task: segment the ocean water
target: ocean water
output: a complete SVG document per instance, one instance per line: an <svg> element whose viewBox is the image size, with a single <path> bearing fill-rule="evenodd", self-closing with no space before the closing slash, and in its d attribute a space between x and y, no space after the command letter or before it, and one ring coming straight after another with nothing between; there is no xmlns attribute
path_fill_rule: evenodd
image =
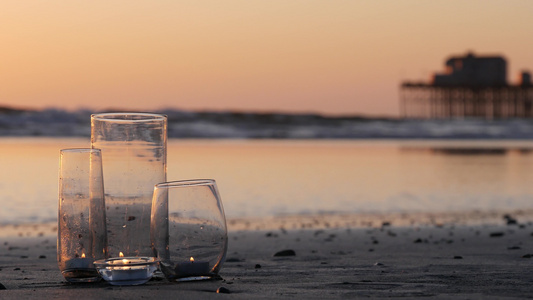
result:
<svg viewBox="0 0 533 300"><path fill-rule="evenodd" d="M351 213L428 212L455 212L533 209L533 140L441 140L355 139L345 140L317 139L313 140L183 139L171 139L168 143L168 180L176 180L198 178L214 178L217 182L228 218L245 217L264 217L291 214ZM0 141L0 224L19 224L37 222L55 222L57 217L57 200L59 149L89 146L89 138L48 138L30 137L16 138L2 137Z"/></svg>
<svg viewBox="0 0 533 300"><path fill-rule="evenodd" d="M192 112L176 110L163 110L155 112L168 115L168 136L172 138L204 138L273 139L492 139L496 140L533 139L533 119L511 119L491 120L469 119L443 120L406 120L389 118L341 117L335 117L310 114L252 113L224 112ZM2 112L0 107L0 136L90 137L90 114L96 112L87 110L69 111L53 109L30 111L12 111Z"/></svg>

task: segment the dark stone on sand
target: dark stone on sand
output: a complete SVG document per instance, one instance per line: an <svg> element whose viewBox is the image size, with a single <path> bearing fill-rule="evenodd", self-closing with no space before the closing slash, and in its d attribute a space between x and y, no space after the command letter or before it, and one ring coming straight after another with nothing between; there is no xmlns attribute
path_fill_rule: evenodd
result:
<svg viewBox="0 0 533 300"><path fill-rule="evenodd" d="M511 250L519 250L522 248L518 246L511 246L513 247L509 247L506 249Z"/></svg>
<svg viewBox="0 0 533 300"><path fill-rule="evenodd" d="M2 284L0 282L0 290L6 290L6 287Z"/></svg>
<svg viewBox="0 0 533 300"><path fill-rule="evenodd" d="M492 232L491 234L490 232L490 237L500 237L504 236L504 232Z"/></svg>
<svg viewBox="0 0 533 300"><path fill-rule="evenodd" d="M17 267L17 268L12 269L14 270L21 270L21 269Z"/></svg>
<svg viewBox="0 0 533 300"><path fill-rule="evenodd" d="M224 287L219 287L216 292L216 293L220 293L229 294L230 292L230 290Z"/></svg>
<svg viewBox="0 0 533 300"><path fill-rule="evenodd" d="M385 220L382 224L383 227L387 226L391 226L391 222L386 221Z"/></svg>
<svg viewBox="0 0 533 300"><path fill-rule="evenodd" d="M319 234L323 234L325 232L322 230L318 230L314 232L314 235L315 237L319 235Z"/></svg>
<svg viewBox="0 0 533 300"><path fill-rule="evenodd" d="M278 252L274 254L274 257L281 257L294 256L296 255L295 251L291 249L286 249L288 250L283 250Z"/></svg>
<svg viewBox="0 0 533 300"><path fill-rule="evenodd" d="M45 255L41 255L40 254L39 259L46 259L46 256Z"/></svg>
<svg viewBox="0 0 533 300"><path fill-rule="evenodd" d="M226 259L226 262L243 262L244 260L237 258L230 258Z"/></svg>
<svg viewBox="0 0 533 300"><path fill-rule="evenodd" d="M373 264L375 265L373 266L384 266L384 264L379 262L377 262Z"/></svg>
<svg viewBox="0 0 533 300"><path fill-rule="evenodd" d="M463 259L463 257L461 256L454 256L454 259Z"/></svg>
<svg viewBox="0 0 533 300"><path fill-rule="evenodd" d="M162 281L163 279L162 277L158 276L154 276L149 280L152 281Z"/></svg>
<svg viewBox="0 0 533 300"><path fill-rule="evenodd" d="M417 238L416 241L415 239L413 243L422 243L423 242L421 238Z"/></svg>
<svg viewBox="0 0 533 300"><path fill-rule="evenodd" d="M518 223L516 219L513 217L507 214L502 217L506 220L507 225L516 225Z"/></svg>
<svg viewBox="0 0 533 300"><path fill-rule="evenodd" d="M25 259L29 257L27 255L23 255L19 257L23 259Z"/></svg>
<svg viewBox="0 0 533 300"><path fill-rule="evenodd" d="M255 269L260 269L261 267L261 265L260 264L256 264L255 267Z"/></svg>
<svg viewBox="0 0 533 300"><path fill-rule="evenodd" d="M128 216L128 220L127 218L128 221L132 221L136 219L136 217L134 216Z"/></svg>
<svg viewBox="0 0 533 300"><path fill-rule="evenodd" d="M274 233L270 232L269 232L264 236L269 237L278 237L278 235Z"/></svg>
<svg viewBox="0 0 533 300"><path fill-rule="evenodd" d="M533 257L533 254L526 254L521 257L523 258L529 258Z"/></svg>

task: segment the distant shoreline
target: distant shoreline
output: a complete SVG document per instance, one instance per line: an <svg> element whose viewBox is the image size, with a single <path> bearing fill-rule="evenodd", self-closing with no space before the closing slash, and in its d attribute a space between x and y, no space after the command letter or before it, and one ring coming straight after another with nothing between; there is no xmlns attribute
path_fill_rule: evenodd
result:
<svg viewBox="0 0 533 300"><path fill-rule="evenodd" d="M318 114L305 114L204 111L198 112L169 109L154 112L168 115L168 137L186 139L336 139L396 139L400 140L415 139L498 140L533 140L533 121L528 119L482 120L478 119L436 120L406 120L395 118L385 118L361 116L325 116ZM69 111L59 109L27 110L4 107L0 107L0 136L90 137L90 116L94 111L85 110Z"/></svg>

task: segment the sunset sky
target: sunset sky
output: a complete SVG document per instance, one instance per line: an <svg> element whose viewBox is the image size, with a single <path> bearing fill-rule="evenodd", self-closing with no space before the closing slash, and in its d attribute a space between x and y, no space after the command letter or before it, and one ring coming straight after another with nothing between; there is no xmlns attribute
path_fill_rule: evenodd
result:
<svg viewBox="0 0 533 300"><path fill-rule="evenodd" d="M310 112L332 115L347 114L363 114L375 116L397 116L399 112L398 86L402 80L428 80L432 73L442 71L445 59L451 55L463 55L469 50L481 55L503 54L508 60L508 81L515 84L519 72L524 69L533 70L533 1L476 1L434 0L430 1L382 0L270 0L264 1L238 0L79 1L39 0L31 1L3 0L0 7L0 106L31 108L86 108L98 110L116 107L149 111L168 107L191 110L216 110Z"/></svg>

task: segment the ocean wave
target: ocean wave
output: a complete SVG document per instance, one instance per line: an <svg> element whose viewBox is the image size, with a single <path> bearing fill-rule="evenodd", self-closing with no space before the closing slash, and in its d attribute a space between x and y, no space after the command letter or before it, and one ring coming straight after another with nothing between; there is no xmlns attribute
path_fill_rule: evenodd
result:
<svg viewBox="0 0 533 300"><path fill-rule="evenodd" d="M528 139L533 138L533 119L482 120L476 119L452 120L405 120L390 118L342 117L332 117L313 114L251 113L229 112L194 112L168 109L157 112L168 115L168 137L173 138L225 138L248 139ZM67 111L57 109L35 110L25 110L3 109L0 113L0 136L39 136L62 137L90 137L90 115L95 112L87 110Z"/></svg>

